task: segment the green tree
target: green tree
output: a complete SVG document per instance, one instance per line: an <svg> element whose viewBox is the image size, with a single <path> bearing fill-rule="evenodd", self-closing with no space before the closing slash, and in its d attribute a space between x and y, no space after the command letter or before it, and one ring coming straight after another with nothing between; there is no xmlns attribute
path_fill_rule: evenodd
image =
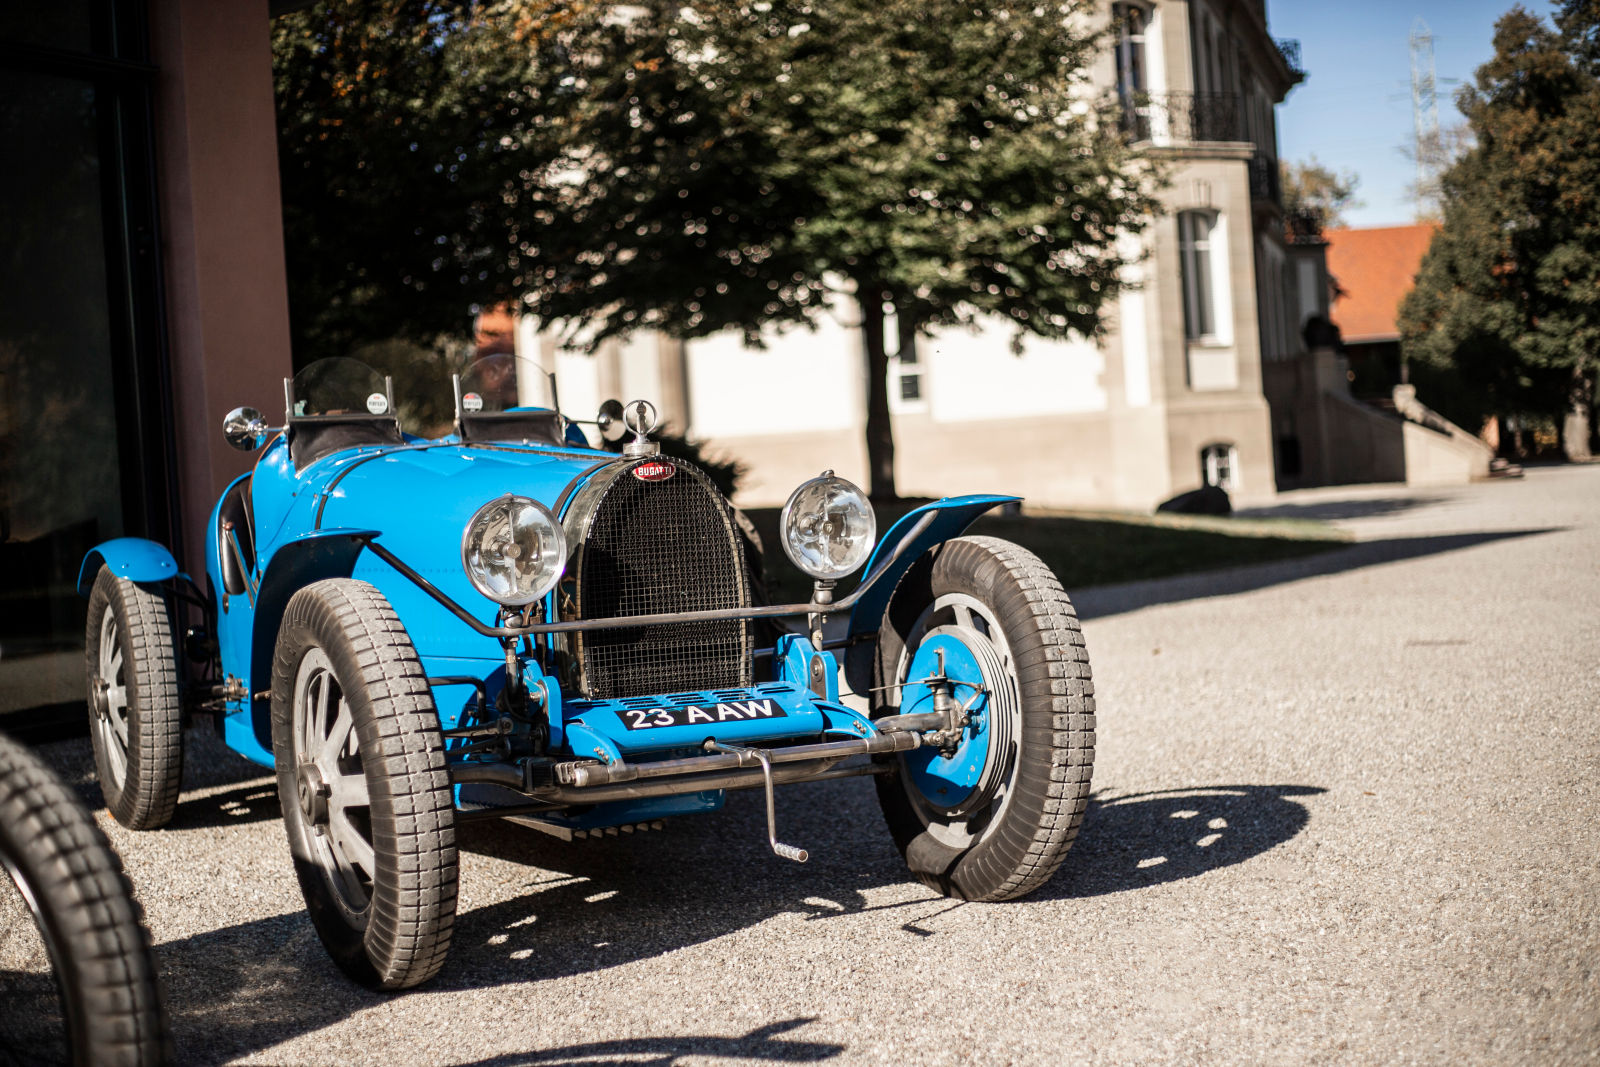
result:
<svg viewBox="0 0 1600 1067"><path fill-rule="evenodd" d="M1100 43L1082 24L1093 6L1085 1L982 7L946 0L655 1L641 4L442 3L348 0L280 21L276 42L296 342L321 352L392 334L423 337L474 305L516 295L524 311L590 345L649 326L685 338L736 327L754 341L768 325L809 321L835 296L860 299L868 384L867 439L874 496L895 495L884 322L894 315L903 352L921 330L999 314L1025 333L1097 336L1101 309L1119 288L1118 239L1138 231L1151 211L1150 177L1085 79Z"/></svg>
<svg viewBox="0 0 1600 1067"><path fill-rule="evenodd" d="M1352 171L1337 172L1317 160L1314 154L1305 162L1280 161L1281 186L1286 217L1309 219L1318 231L1345 225L1345 210L1363 206L1355 194L1360 178Z"/></svg>
<svg viewBox="0 0 1600 1067"><path fill-rule="evenodd" d="M1496 23L1495 54L1459 98L1476 143L1443 177L1444 223L1423 261L1417 285L1401 306L1402 343L1407 358L1450 371L1459 381L1467 404L1480 416L1534 415L1562 422L1575 403L1590 408L1600 335L1600 78L1595 45L1600 9L1592 0L1571 0L1559 7L1554 28L1518 6ZM1589 443L1568 441L1569 451Z"/></svg>
<svg viewBox="0 0 1600 1067"><path fill-rule="evenodd" d="M509 180L547 168L555 150L527 116L538 111L541 86L532 74L565 16L555 4L428 0L348 0L320 4L273 20L274 70L291 320L296 364L394 338L431 342L437 334L465 334L473 308L517 292L517 280L504 248L509 221L501 207Z"/></svg>
<svg viewBox="0 0 1600 1067"><path fill-rule="evenodd" d="M1129 152L1115 118L1086 82L1101 43L1082 27L1087 3L973 5L953 0L777 0L756 4L692 2L650 5L571 49L588 67L560 124L582 181L523 247L536 279L527 304L545 318L569 320L598 338L651 323L688 336L737 324L752 337L765 322L813 316L834 287L860 301L868 388L866 430L872 495L895 496L893 442L888 403L886 316L894 316L902 353L922 330L994 315L1039 336L1098 335L1101 309L1119 286L1118 238L1138 232L1152 210L1149 171ZM682 269L686 245L710 252L703 272Z"/></svg>

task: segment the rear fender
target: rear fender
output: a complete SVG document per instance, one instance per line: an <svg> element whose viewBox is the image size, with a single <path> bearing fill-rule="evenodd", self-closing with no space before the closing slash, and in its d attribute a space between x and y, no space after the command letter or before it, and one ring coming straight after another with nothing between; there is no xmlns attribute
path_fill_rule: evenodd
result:
<svg viewBox="0 0 1600 1067"><path fill-rule="evenodd" d="M95 580L102 565L110 569L113 574L137 583L153 583L178 576L179 572L176 562L170 551L157 543L143 538L123 537L101 543L87 553L81 566L77 586L78 592L86 598L90 595Z"/></svg>
<svg viewBox="0 0 1600 1067"><path fill-rule="evenodd" d="M910 537L904 552L888 564L884 572L851 610L847 633L852 642L846 654L845 674L850 689L863 695L871 685L871 666L875 643L857 639L875 635L896 585L907 570L930 548L960 535L980 516L996 507L1022 501L1018 496L975 494L945 498L916 508L897 521L878 543L864 573L869 575L894 553L895 548ZM911 537L912 529L930 512L933 516L927 527Z"/></svg>

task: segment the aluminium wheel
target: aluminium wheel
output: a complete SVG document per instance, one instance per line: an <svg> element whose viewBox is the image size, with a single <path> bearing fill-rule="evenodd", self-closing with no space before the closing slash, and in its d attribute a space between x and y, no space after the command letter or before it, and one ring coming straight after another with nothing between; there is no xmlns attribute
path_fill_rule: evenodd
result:
<svg viewBox="0 0 1600 1067"><path fill-rule="evenodd" d="M149 935L118 858L77 797L24 746L0 734L0 1064L148 1065L172 1062L172 1046Z"/></svg>
<svg viewBox="0 0 1600 1067"><path fill-rule="evenodd" d="M170 822L176 808L182 771L182 710L178 691L176 654L166 603L159 594L101 568L89 598L85 645L90 730L97 772L106 807L121 825L137 830L156 829Z"/></svg>
<svg viewBox="0 0 1600 1067"><path fill-rule="evenodd" d="M448 952L457 903L457 861L452 793L435 705L412 642L386 598L370 584L349 579L330 579L305 587L290 600L278 635L272 681L272 733L280 797L293 860L312 923L334 961L353 979L372 988L395 990L414 987L437 974Z"/></svg>
<svg viewBox="0 0 1600 1067"><path fill-rule="evenodd" d="M950 700L964 711L965 724L936 747L928 745L897 756L896 773L878 777L878 794L888 825L912 872L945 895L979 901L1011 900L1038 888L1057 870L1074 842L1088 801L1095 743L1094 700L1087 653L1071 602L1053 573L1031 551L990 537L961 537L934 548L913 565L898 585L881 624L875 669L876 715L934 711L936 701Z"/></svg>

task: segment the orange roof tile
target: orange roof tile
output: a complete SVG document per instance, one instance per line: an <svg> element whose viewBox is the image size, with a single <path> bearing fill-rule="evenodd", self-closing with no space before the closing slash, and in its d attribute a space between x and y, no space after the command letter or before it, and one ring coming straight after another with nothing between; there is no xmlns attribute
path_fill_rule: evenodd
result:
<svg viewBox="0 0 1600 1067"><path fill-rule="evenodd" d="M1400 301L1413 288L1422 258L1438 225L1431 223L1406 226L1356 229L1325 230L1327 268L1338 290L1330 314L1346 343L1378 342L1398 339L1397 314Z"/></svg>

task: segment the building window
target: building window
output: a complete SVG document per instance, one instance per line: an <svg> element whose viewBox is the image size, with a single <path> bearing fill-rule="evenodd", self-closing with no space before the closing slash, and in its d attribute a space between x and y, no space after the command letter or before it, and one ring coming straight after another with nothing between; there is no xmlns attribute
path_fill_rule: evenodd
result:
<svg viewBox="0 0 1600 1067"><path fill-rule="evenodd" d="M1203 481L1206 485L1231 490L1236 487L1235 473L1237 465L1237 455L1235 446L1228 443L1212 443L1201 450L1201 465Z"/></svg>
<svg viewBox="0 0 1600 1067"><path fill-rule="evenodd" d="M1178 215L1180 266L1183 287L1186 335L1189 340L1211 339L1217 336L1216 288L1213 272L1212 254L1213 234L1217 224L1217 215L1206 211L1185 211Z"/></svg>
<svg viewBox="0 0 1600 1067"><path fill-rule="evenodd" d="M1145 54L1145 38L1150 12L1140 4L1116 3L1112 5L1113 31L1116 35L1115 51L1118 92L1125 124L1135 140L1147 140L1150 136L1148 106L1145 94L1148 87Z"/></svg>
<svg viewBox="0 0 1600 1067"><path fill-rule="evenodd" d="M899 377L900 391L900 399L904 402L921 400L920 374L902 372Z"/></svg>

